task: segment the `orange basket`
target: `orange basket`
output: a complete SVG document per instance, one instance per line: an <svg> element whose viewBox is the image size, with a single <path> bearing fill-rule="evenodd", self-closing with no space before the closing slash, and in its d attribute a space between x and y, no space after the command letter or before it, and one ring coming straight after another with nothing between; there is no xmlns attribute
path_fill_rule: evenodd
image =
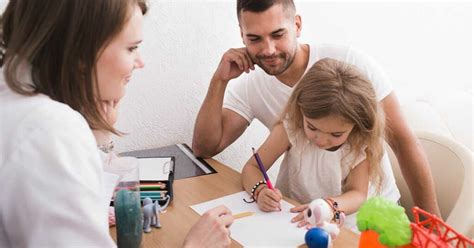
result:
<svg viewBox="0 0 474 248"><path fill-rule="evenodd" d="M415 221L410 224L413 233L412 240L412 246L419 248L455 248L463 248L474 247L474 240L471 240L459 233L455 231L452 227L448 225L441 219L439 217L429 213L415 206L412 210Z"/></svg>

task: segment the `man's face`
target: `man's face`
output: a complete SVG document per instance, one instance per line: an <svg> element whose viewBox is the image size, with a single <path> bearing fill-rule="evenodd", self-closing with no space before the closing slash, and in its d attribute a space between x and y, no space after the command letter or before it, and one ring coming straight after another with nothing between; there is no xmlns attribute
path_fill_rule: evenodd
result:
<svg viewBox="0 0 474 248"><path fill-rule="evenodd" d="M262 68L267 74L277 76L284 72L292 63L296 54L297 44L297 39L300 35L301 25L301 21L299 16L295 16L292 11L283 9L281 4L276 4L267 10L259 13L247 11L241 12L240 20L240 24L242 39L253 62Z"/></svg>

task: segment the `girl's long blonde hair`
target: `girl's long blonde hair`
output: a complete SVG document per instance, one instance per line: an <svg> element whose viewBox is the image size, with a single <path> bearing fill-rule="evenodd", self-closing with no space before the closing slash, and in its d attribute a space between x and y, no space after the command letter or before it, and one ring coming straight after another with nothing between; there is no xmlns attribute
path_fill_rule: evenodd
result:
<svg viewBox="0 0 474 248"><path fill-rule="evenodd" d="M375 185L378 192L380 192L383 175L380 164L383 153L384 119L383 112L377 102L376 96L372 85L368 79L355 67L337 60L326 58L320 60L312 66L295 88L283 113L283 118L287 118L290 129L296 132L304 132L303 114L306 118L316 119L326 117L330 115L338 115L355 125L347 140L350 148L350 154L355 154L354 158L358 157L365 145L366 158L369 164L369 180Z"/></svg>

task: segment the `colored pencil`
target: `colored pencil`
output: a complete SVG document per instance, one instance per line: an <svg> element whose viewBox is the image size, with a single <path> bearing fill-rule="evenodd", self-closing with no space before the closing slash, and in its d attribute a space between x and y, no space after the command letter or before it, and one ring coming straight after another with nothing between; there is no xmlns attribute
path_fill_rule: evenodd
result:
<svg viewBox="0 0 474 248"><path fill-rule="evenodd" d="M254 212L241 212L243 213L235 214L233 215L234 219L238 219L254 215L256 213Z"/></svg>
<svg viewBox="0 0 474 248"><path fill-rule="evenodd" d="M255 158L261 172L262 173L267 185L269 189L274 190L274 188L268 176L261 160L258 154L252 146L252 148L253 154Z"/></svg>

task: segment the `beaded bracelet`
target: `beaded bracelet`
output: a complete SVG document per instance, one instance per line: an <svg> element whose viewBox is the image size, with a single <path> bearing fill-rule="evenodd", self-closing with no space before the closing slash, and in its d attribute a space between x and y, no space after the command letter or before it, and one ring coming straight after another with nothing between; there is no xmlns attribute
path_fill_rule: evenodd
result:
<svg viewBox="0 0 474 248"><path fill-rule="evenodd" d="M263 183L258 185L255 189L254 194L253 192L253 197L256 203L258 200L258 196L261 191L266 187L267 187L266 184L266 182ZM261 186L259 191L258 189L260 185L264 185L262 188Z"/></svg>
<svg viewBox="0 0 474 248"><path fill-rule="evenodd" d="M338 207L338 203L332 199L330 198L323 198L323 200L325 200L332 209L333 211L333 217L332 221L339 223L340 223L341 219L345 215L344 211L339 210Z"/></svg>
<svg viewBox="0 0 474 248"><path fill-rule="evenodd" d="M255 195L255 192L258 187L263 184L264 185L266 185L266 182L262 180L258 182L252 187L251 192L251 196L252 200L250 201L245 200L247 199L242 199L247 203L252 203L257 201L258 194L260 191L257 192L257 195Z"/></svg>

